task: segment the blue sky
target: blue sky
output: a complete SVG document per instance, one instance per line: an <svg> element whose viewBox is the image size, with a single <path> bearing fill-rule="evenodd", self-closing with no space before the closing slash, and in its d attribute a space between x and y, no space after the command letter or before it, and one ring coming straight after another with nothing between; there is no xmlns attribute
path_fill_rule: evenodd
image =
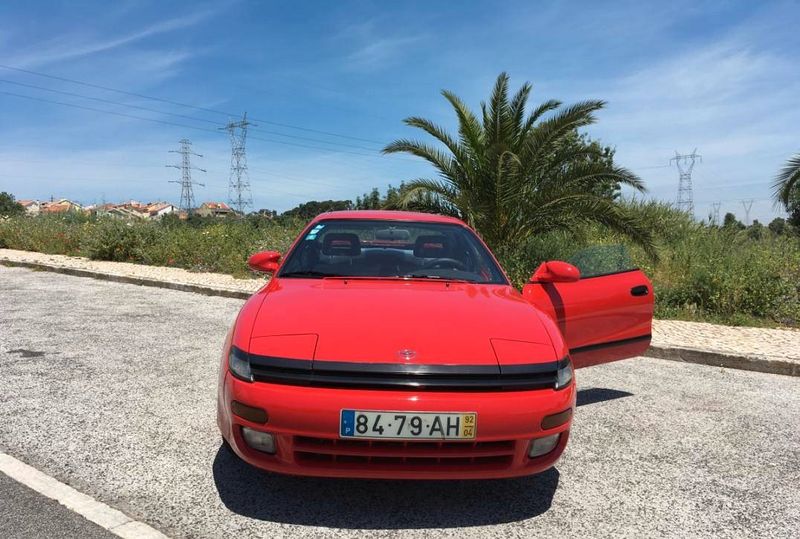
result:
<svg viewBox="0 0 800 539"><path fill-rule="evenodd" d="M533 102L555 97L567 103L595 97L609 102L588 134L616 147L618 161L643 176L653 198L675 200L678 172L667 164L674 151L689 152L696 146L704 158L693 175L698 218L707 216L713 201L744 219L741 199L756 199L750 217L766 221L779 214L770 201L770 182L785 160L800 149L800 35L798 2L617 2L609 6L596 2L230 2L3 2L0 6L0 64L196 106L197 110L0 67L0 188L23 198L69 197L86 203L129 199L178 201L177 171L163 165L175 162L178 140L187 137L204 157L194 162L209 172L196 174L198 200L226 200L231 147L224 133L215 131L232 114L247 112L257 125L249 131L248 154L254 206L284 210L308 199L353 198L373 187L431 174L430 168L405 156L380 156L377 150L392 138L417 135L401 123L404 116L423 115L452 128L453 116L438 91L449 88L475 107L487 96L499 71L508 71L514 87L528 80L534 84ZM96 98L60 94L41 88Z"/></svg>

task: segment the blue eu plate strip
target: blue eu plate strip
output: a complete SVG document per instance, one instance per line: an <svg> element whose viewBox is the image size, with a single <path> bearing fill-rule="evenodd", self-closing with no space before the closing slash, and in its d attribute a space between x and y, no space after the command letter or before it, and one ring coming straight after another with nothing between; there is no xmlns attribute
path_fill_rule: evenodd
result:
<svg viewBox="0 0 800 539"><path fill-rule="evenodd" d="M341 415L340 436L355 436L354 428L355 429L355 410L342 410Z"/></svg>

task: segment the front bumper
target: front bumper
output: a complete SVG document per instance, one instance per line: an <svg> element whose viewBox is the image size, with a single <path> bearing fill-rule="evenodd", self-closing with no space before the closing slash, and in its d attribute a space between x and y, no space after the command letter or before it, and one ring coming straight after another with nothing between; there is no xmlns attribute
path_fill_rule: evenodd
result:
<svg viewBox="0 0 800 539"><path fill-rule="evenodd" d="M411 479L474 479L516 477L538 473L550 468L558 459L566 446L571 421L547 430L541 430L542 418L575 407L575 383L561 390L541 389L525 391L487 392L428 392L340 389L243 382L227 373L218 394L218 424L221 432L238 456L253 466L274 472L297 475L360 478ZM343 409L437 412L468 411L477 413L477 433L474 441L375 441L343 439L339 437L339 413ZM241 427L269 432L276 437L277 452L271 455L251 449L242 438ZM266 424L254 423L233 414L230 408L233 400L247 405L266 409L270 418ZM560 439L554 450L543 456L531 459L528 454L531 439L560 432Z"/></svg>

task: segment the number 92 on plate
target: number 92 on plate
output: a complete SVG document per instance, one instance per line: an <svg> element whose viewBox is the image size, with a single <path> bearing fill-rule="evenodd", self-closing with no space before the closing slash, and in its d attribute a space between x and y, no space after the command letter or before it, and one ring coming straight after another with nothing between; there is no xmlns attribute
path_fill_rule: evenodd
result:
<svg viewBox="0 0 800 539"><path fill-rule="evenodd" d="M465 440L475 439L477 426L477 414L473 412L443 413L435 412L368 411L343 409L340 413L340 438L414 439Z"/></svg>

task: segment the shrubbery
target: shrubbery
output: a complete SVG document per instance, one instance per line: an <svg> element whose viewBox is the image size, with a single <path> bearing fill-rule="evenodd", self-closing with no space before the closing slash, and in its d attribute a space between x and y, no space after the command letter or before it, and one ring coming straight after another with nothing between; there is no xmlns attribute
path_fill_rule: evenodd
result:
<svg viewBox="0 0 800 539"><path fill-rule="evenodd" d="M60 216L42 216L34 218L17 218L0 221L0 244L8 248L87 257L91 259L131 262L144 264L180 267L195 271L206 271L226 273L239 277L252 275L246 265L247 257L254 252L266 249L275 249L285 252L304 223L294 219L271 219L255 216L240 220L196 219L187 222L166 218L159 221L126 221L89 218L76 213Z"/></svg>
<svg viewBox="0 0 800 539"><path fill-rule="evenodd" d="M521 286L540 262L547 260L560 259L574 261L574 257L589 246L598 245L626 244L635 265L642 268L652 280L656 291L656 317L711 321L745 325L800 325L800 239L797 235L775 234L763 226L757 234L734 227L715 227L698 223L663 203L628 203L656 233L659 259L654 261L626 239L595 228L580 228L571 234L555 233L538 237L522 248L497 254L516 286Z"/></svg>
<svg viewBox="0 0 800 539"><path fill-rule="evenodd" d="M634 263L643 268L653 281L657 300L657 316L750 325L800 325L800 239L795 235L777 234L764 226L757 234L734 227L712 227L697 223L666 205L654 203L627 203L656 234L659 258L656 262L627 239L592 226L579 226L569 232L561 231L537 236L524 245L508 247L496 253L515 285L521 286L540 262L553 259L573 260L583 250L581 265L586 269L589 259L601 272L603 267L620 264L621 253L616 248L596 249L588 257L585 250L589 246L626 244ZM245 262L249 255L260 250L273 249L285 252L304 224L300 219L252 216L242 220L190 219L187 223L170 217L157 221L130 222L89 218L76 213L61 216L19 217L0 220L0 246L49 253L85 256L96 259L180 267L195 271L213 271L244 277L250 274Z"/></svg>

